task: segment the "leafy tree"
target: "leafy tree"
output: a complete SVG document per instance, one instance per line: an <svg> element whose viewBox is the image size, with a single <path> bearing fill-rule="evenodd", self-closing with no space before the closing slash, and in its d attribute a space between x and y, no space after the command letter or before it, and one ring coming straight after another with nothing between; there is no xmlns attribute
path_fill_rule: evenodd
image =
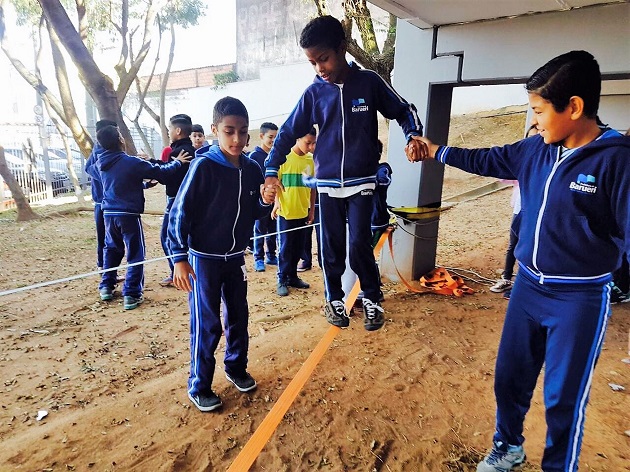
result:
<svg viewBox="0 0 630 472"><path fill-rule="evenodd" d="M383 25L386 29L386 37L381 49L378 44L374 20L365 0L342 0L341 5L343 12L343 17L341 21L348 39L348 51L361 66L375 71L391 84L391 75L394 65L394 59L396 28L396 16L390 13L388 25ZM320 16L331 14L327 0L313 0ZM353 36L353 26L357 27L361 40L361 45Z"/></svg>
<svg viewBox="0 0 630 472"><path fill-rule="evenodd" d="M94 101L100 117L117 121L128 146L128 153L136 152L130 132L123 118L122 105L141 68L151 49L153 34L158 14L169 18L173 27L195 24L201 13L201 0L118 0L86 2L82 0L37 0L11 0L18 12L20 24L31 24L46 28L50 42L59 93L59 97L42 82L41 75L28 69L10 49L6 41L2 41L3 50L18 72L41 94L44 101L70 130L84 155L88 155L92 147L92 141L77 115L69 84L63 51L67 53L78 71L78 77ZM97 64L92 51L104 33L108 35L107 40L120 45L118 60L113 67L116 77L116 83ZM8 1L0 0L0 7Z"/></svg>

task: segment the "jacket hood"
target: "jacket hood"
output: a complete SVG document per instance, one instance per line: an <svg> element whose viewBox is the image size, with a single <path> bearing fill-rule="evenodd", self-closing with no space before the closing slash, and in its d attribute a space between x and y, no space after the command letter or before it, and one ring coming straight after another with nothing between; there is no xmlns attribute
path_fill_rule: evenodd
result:
<svg viewBox="0 0 630 472"><path fill-rule="evenodd" d="M104 151L98 154L98 167L102 170L108 170L120 160L125 154L123 151L116 151L102 150Z"/></svg>
<svg viewBox="0 0 630 472"><path fill-rule="evenodd" d="M201 148L196 151L196 157L206 157L219 164L225 167L236 169L236 167L230 162L228 160L220 149L219 145L209 145ZM241 153L239 158L239 162L242 166L246 157Z"/></svg>
<svg viewBox="0 0 630 472"><path fill-rule="evenodd" d="M617 131L609 128L606 128L602 134L595 140L585 145L581 149L585 152L594 152L601 149L620 146L630 148L630 137L624 136ZM558 148L559 144L552 144L553 148Z"/></svg>

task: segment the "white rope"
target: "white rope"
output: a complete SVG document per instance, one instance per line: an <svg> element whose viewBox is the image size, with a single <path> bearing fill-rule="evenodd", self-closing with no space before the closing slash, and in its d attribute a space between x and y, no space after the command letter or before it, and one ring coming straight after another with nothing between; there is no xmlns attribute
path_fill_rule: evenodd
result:
<svg viewBox="0 0 630 472"><path fill-rule="evenodd" d="M88 272L50 281L46 281L26 286L0 292L0 297L4 296L36 289L80 279L102 274L106 272L115 271L132 267L169 259L174 257L179 254L174 254L172 255L159 257L129 264L121 265L116 267ZM316 224L307 225L300 227L263 235L250 238L252 240L263 238L270 236L274 236L285 233L319 225L321 223L314 223Z"/></svg>

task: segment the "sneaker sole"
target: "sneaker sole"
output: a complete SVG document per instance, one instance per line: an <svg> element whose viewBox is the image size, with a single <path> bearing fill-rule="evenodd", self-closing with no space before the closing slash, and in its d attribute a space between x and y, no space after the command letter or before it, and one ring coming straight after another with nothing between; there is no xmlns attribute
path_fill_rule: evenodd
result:
<svg viewBox="0 0 630 472"><path fill-rule="evenodd" d="M243 388L239 387L233 379L226 373L225 375L226 379L234 385L239 391L244 393L249 392L256 389L257 387L257 383L255 382L253 386L247 388Z"/></svg>
<svg viewBox="0 0 630 472"><path fill-rule="evenodd" d="M113 295L100 295L101 300L104 301L111 301L113 299Z"/></svg>
<svg viewBox="0 0 630 472"><path fill-rule="evenodd" d="M384 322L380 323L364 323L364 328L368 331L375 331L380 329L384 326Z"/></svg>
<svg viewBox="0 0 630 472"><path fill-rule="evenodd" d="M221 401L217 404L210 407L204 407L198 404L190 394L187 395L189 399L200 411L205 412L213 411L219 408L223 405Z"/></svg>
<svg viewBox="0 0 630 472"><path fill-rule="evenodd" d="M141 301L133 304L127 305L125 303L124 308L126 310L131 310L136 308L143 303L144 300Z"/></svg>

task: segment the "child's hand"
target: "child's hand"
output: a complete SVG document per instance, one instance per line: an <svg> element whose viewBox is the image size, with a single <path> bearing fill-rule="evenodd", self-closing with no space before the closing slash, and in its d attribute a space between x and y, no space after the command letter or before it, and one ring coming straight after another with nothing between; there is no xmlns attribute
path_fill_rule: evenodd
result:
<svg viewBox="0 0 630 472"><path fill-rule="evenodd" d="M261 185L260 190L262 199L265 203L270 204L275 201L278 190L282 191L284 189L280 181L277 177L265 177L265 183Z"/></svg>
<svg viewBox="0 0 630 472"><path fill-rule="evenodd" d="M314 208L310 208L309 211L307 219L306 224L310 225L311 224L314 222L315 212Z"/></svg>
<svg viewBox="0 0 630 472"><path fill-rule="evenodd" d="M433 158L437 147L426 138L418 136L412 136L405 148L405 154L410 162L418 162L423 161L428 158Z"/></svg>
<svg viewBox="0 0 630 472"><path fill-rule="evenodd" d="M276 200L274 203L274 206L271 212L270 216L273 220L277 219L278 213L281 207L279 201Z"/></svg>
<svg viewBox="0 0 630 472"><path fill-rule="evenodd" d="M186 292L192 292L192 287L191 278L192 276L192 280L196 280L196 276L191 266L188 261L181 261L174 264L173 279L173 283L175 287Z"/></svg>
<svg viewBox="0 0 630 472"><path fill-rule="evenodd" d="M192 160L192 156L185 151L186 150L181 150L177 157L173 159L182 163L188 163Z"/></svg>

